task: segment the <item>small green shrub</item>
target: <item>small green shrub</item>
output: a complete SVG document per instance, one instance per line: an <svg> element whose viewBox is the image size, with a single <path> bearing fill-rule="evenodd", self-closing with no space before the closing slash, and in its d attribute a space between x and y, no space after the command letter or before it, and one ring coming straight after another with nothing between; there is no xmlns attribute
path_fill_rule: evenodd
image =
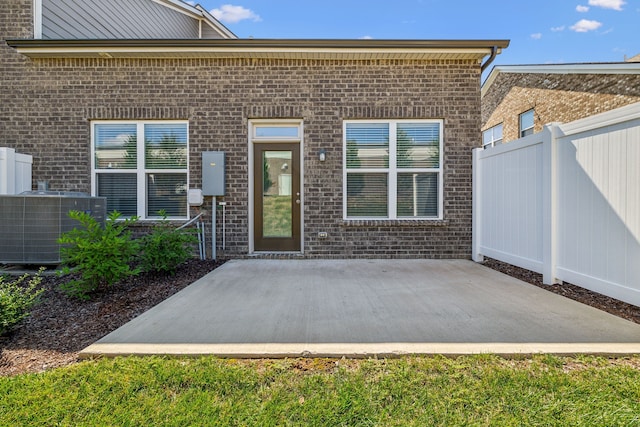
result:
<svg viewBox="0 0 640 427"><path fill-rule="evenodd" d="M30 277L26 274L15 280L11 281L6 281L6 277L0 276L0 335L3 335L10 331L12 327L30 315L30 309L39 302L40 297L44 290L38 288L42 280L41 274L43 270L42 268L37 274ZM29 279L25 285L27 278Z"/></svg>
<svg viewBox="0 0 640 427"><path fill-rule="evenodd" d="M178 229L172 226L166 219L166 213L161 211L162 221L153 228L152 232L141 238L142 249L140 259L140 266L143 271L152 272L174 273L177 267L191 257L193 252L193 246L197 241L197 237L193 234L192 230Z"/></svg>
<svg viewBox="0 0 640 427"><path fill-rule="evenodd" d="M63 274L76 273L79 278L71 280L61 286L62 290L69 295L83 299L89 299L89 294L102 287L108 287L130 276L139 274L140 270L131 266L135 256L139 251L139 243L132 239L128 226L137 221L137 217L119 221L121 214L115 211L110 214L104 228L90 215L84 212L76 211L70 211L69 217L78 221L83 226L65 233L60 237L59 242L64 245L61 250L62 256Z"/></svg>

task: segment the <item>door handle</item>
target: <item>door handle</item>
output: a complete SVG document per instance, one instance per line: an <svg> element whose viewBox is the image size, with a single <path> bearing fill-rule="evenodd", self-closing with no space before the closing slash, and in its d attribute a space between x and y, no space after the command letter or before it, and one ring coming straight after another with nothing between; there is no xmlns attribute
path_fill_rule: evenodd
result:
<svg viewBox="0 0 640 427"><path fill-rule="evenodd" d="M296 201L296 204L300 205L299 204L301 203L300 199L296 199L295 203Z"/></svg>

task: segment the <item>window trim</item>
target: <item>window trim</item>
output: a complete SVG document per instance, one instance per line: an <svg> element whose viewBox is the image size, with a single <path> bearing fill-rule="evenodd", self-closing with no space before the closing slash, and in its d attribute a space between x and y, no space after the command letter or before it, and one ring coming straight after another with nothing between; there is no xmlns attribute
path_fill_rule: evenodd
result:
<svg viewBox="0 0 640 427"><path fill-rule="evenodd" d="M535 113L534 109L530 109L528 110L523 112L519 114L519 137L521 138L529 135L534 133L535 121ZM522 119L524 115L528 114L531 113L533 120L532 119L532 124L530 127L524 128L522 126ZM525 133L530 130L531 130L531 133Z"/></svg>
<svg viewBox="0 0 640 427"><path fill-rule="evenodd" d="M190 186L190 161L189 148L190 144L189 133L189 122L186 120L91 120L90 125L91 185L91 196L97 196L97 175L106 171L111 174L136 174L137 206L137 217L142 221L157 221L161 217L147 215L148 202L147 199L147 178L150 173L175 174L186 174L186 181L187 191ZM145 149L144 138L141 144L139 140L137 146L137 167L133 169L100 169L96 167L96 157L95 152L96 142L95 138L96 126L101 124L122 125L136 125L136 135L144 135L144 129L145 125L163 124L182 124L186 126L187 144L187 163L185 169L173 169L147 168L145 165ZM184 201L186 208L186 216L168 216L167 219L172 220L184 220L190 218L190 211L188 201L188 190L184 196Z"/></svg>
<svg viewBox="0 0 640 427"><path fill-rule="evenodd" d="M350 119L343 121L343 134L342 138L343 162L343 220L348 222L353 221L416 221L442 221L444 208L444 168L443 164L444 156L444 119ZM402 123L435 123L439 125L439 168L397 168L397 125ZM347 169L347 126L354 123L361 124L372 124L383 123L389 125L389 159L387 168ZM387 217L347 217L347 174L351 173L387 173L388 184L387 205ZM399 217L397 212L398 182L398 175L402 173L437 173L438 181L438 217Z"/></svg>
<svg viewBox="0 0 640 427"><path fill-rule="evenodd" d="M503 123L499 123L487 129L482 132L482 144L483 148L492 147L496 146L496 142L500 142L500 145L503 141L503 138L496 138L494 137L495 133L495 131L499 126L501 129L503 133L504 130ZM491 138L490 142L486 143L484 141L484 137L486 133L491 131Z"/></svg>

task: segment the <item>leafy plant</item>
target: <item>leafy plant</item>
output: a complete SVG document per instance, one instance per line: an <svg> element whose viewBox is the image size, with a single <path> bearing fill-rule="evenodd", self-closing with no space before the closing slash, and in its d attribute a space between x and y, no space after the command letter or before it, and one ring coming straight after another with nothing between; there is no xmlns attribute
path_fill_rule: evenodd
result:
<svg viewBox="0 0 640 427"><path fill-rule="evenodd" d="M191 230L181 229L174 228L167 220L166 211L160 211L163 220L153 228L152 232L146 235L140 239L142 244L142 252L140 258L140 266L143 271L154 272L174 273L177 267L192 256L193 245L198 240Z"/></svg>
<svg viewBox="0 0 640 427"><path fill-rule="evenodd" d="M30 277L26 274L15 280L11 281L6 281L6 277L0 276L0 335L4 335L14 326L24 319L29 316L31 308L38 303L41 295L45 289L38 288L42 280L41 274L44 269L42 267L35 276ZM27 284L23 283L28 279Z"/></svg>
<svg viewBox="0 0 640 427"><path fill-rule="evenodd" d="M131 266L135 256L139 251L139 243L132 239L128 226L137 221L137 216L122 221L118 220L121 214L115 211L110 214L104 227L87 213L79 211L70 211L69 217L80 222L81 226L63 234L58 241L63 244L62 251L63 274L77 273L78 278L61 285L62 290L69 295L83 299L89 299L89 294L102 287L107 287L116 283L127 277L139 274L140 270Z"/></svg>

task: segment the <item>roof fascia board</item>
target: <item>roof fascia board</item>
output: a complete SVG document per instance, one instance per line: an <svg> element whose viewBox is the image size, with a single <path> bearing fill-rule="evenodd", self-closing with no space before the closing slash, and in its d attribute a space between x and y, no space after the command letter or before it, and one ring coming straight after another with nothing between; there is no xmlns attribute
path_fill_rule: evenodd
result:
<svg viewBox="0 0 640 427"><path fill-rule="evenodd" d="M212 15L205 9L201 5L197 4L195 7L199 10L206 19L205 21L207 25L208 25L217 31L222 36L227 39L237 39L238 37L225 26L222 24Z"/></svg>
<svg viewBox="0 0 640 427"><path fill-rule="evenodd" d="M481 95L483 97L493 84L498 75L502 73L525 74L640 74L640 63L625 62L623 63L605 63L583 64L560 64L538 65L516 65L496 66L494 67L482 86Z"/></svg>
<svg viewBox="0 0 640 427"><path fill-rule="evenodd" d="M175 0L151 0L154 2L191 17L195 19L202 19L202 15L200 11L194 7L188 4L181 1Z"/></svg>
<svg viewBox="0 0 640 427"><path fill-rule="evenodd" d="M237 38L237 36L225 27L214 17L207 11L198 4L193 6L178 0L152 0L152 1L195 19L205 23L214 29L224 38Z"/></svg>
<svg viewBox="0 0 640 427"><path fill-rule="evenodd" d="M374 40L346 39L235 39L231 40L219 39L82 39L49 40L15 39L6 41L11 47L24 49L41 48L45 49L68 48L84 49L97 48L135 48L139 49L152 48L192 48L196 47L238 49L244 48L253 49L264 49L268 48L281 50L292 49L335 49L346 50L353 49L357 50L365 48L372 49L396 49L419 50L439 49L450 51L469 50L486 52L490 53L493 47L497 46L500 50L508 46L508 41L502 40L493 41L477 40Z"/></svg>
<svg viewBox="0 0 640 427"><path fill-rule="evenodd" d="M494 44L462 43L448 43L440 44L427 41L421 43L414 41L404 42L400 40L373 42L369 41L301 40L284 40L280 41L266 40L215 39L207 40L159 40L71 40L8 40L7 44L15 48L24 55L34 57L54 57L58 56L83 57L93 57L97 56L108 57L112 54L122 56L126 54L133 56L140 55L148 56L156 54L160 57L166 57L172 54L183 56L190 54L202 55L207 54L220 57L227 55L235 57L241 56L254 57L261 56L268 57L307 56L311 57L319 55L345 57L356 54L384 58L409 59L418 55L429 55L456 54L469 56L479 60L490 54Z"/></svg>

